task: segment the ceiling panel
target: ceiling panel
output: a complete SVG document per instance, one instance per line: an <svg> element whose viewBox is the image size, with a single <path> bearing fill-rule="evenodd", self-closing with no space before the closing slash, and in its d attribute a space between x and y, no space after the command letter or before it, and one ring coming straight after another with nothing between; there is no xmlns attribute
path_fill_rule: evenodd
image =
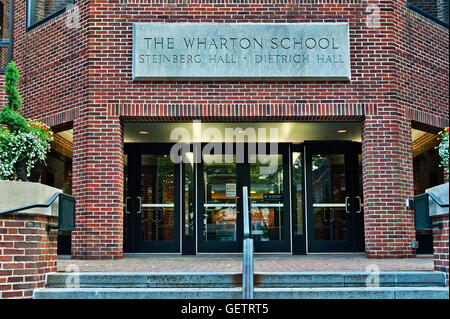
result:
<svg viewBox="0 0 450 319"><path fill-rule="evenodd" d="M187 123L125 123L125 143L139 143L176 142L180 140L182 136L192 141L194 140L194 130L201 133L201 142L222 141L228 141L227 137L236 140L236 136L244 136L248 135L253 136L258 141L264 142L271 141L271 128L272 130L272 139L282 143L286 142L299 143L308 140L348 140L361 142L361 123L357 122L341 122L337 123L331 122L322 123L322 122L305 123L301 122L265 123L260 122L254 123L243 122L241 123L205 123L203 122L199 124Z"/></svg>

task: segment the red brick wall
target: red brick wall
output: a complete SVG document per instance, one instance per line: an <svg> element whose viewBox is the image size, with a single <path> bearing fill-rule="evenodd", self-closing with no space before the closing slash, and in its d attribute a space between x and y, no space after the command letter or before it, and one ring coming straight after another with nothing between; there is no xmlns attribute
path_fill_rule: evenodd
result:
<svg viewBox="0 0 450 319"><path fill-rule="evenodd" d="M443 223L443 229L436 228L438 227L433 228L433 239L434 261L434 267L436 271L442 271L446 273L446 283L448 287L449 281L449 220L449 216L447 215L445 216L437 216L432 218L433 224Z"/></svg>
<svg viewBox="0 0 450 319"><path fill-rule="evenodd" d="M57 241L56 230L49 233L45 230L47 223L57 224L57 218L51 217L20 215L9 215L0 217L0 299L5 298L32 298L33 290L37 288L41 288L45 286L45 278L47 273L56 271L57 248L56 239Z"/></svg>
<svg viewBox="0 0 450 319"><path fill-rule="evenodd" d="M27 32L26 27L26 10L25 1L15 1L14 47L13 58L16 63L21 74L20 84L20 93L23 99L22 113L26 117L33 117L47 120L49 125L53 125L71 121L72 117L68 116L65 111L71 114L81 106L87 106L87 90L88 36L87 18L88 0L78 1L80 18L80 28L71 28L75 25L67 22L74 14L69 12L59 15L47 22Z"/></svg>
<svg viewBox="0 0 450 319"><path fill-rule="evenodd" d="M73 177L72 182L73 194L77 200L76 231L72 231L72 257L86 259L109 258L122 258L123 254L123 143L122 126L118 117L106 117L100 114L85 115L83 111L79 118L74 121L74 132Z"/></svg>
<svg viewBox="0 0 450 319"><path fill-rule="evenodd" d="M386 1L379 4L382 27L374 29L366 27L366 20L370 12L366 10L367 0L346 0L339 2L328 0L316 0L312 1L290 0L283 4L262 0L249 0L239 4L224 0L206 3L200 1L132 0L91 1L91 20L87 19L88 0L77 1L81 15L81 29L70 29L65 26L68 13L58 17L35 30L25 33L25 5L21 2L16 3L15 18L15 57L22 71L22 94L26 102L26 113L42 117L79 107L87 103L87 64L92 73L89 89L98 105L109 103L123 107L132 104L142 106L154 103L294 103L306 105L313 103L391 103L396 96L409 107L445 118L448 105L448 30L407 9L402 1ZM214 82L131 82L131 27L133 22L187 22L349 22L351 33L352 71L352 82L302 82L273 83L237 82L232 83ZM88 42L88 29L92 31ZM392 78L393 73L400 79ZM58 121L65 121L62 116Z"/></svg>
<svg viewBox="0 0 450 319"><path fill-rule="evenodd" d="M411 130L410 122L406 120L404 114L390 115L367 116L364 123L362 148L363 162L363 186L365 218L365 243L367 256L373 258L398 257L413 257L415 253L410 244L415 240L414 219L414 211L406 207L405 202L414 196Z"/></svg>
<svg viewBox="0 0 450 319"><path fill-rule="evenodd" d="M411 137L411 120L436 127L448 126L448 31L423 18L410 14L403 1L369 1L379 5L381 27L373 28L367 26L367 0L288 0L284 2L265 0L248 0L237 3L230 0L218 0L213 3L197 0L119 0L95 1L79 0L82 29L66 28L64 14L25 34L24 1L16 1L15 58L24 77L21 83L21 92L24 99L24 113L28 116L40 117L52 125L74 121L74 193L78 200L77 218L79 229L73 236L73 256L83 258L116 258L122 255L122 192L123 188L122 129L120 120L174 121L195 119L226 121L257 120L273 121L286 120L364 120L363 146L364 188L366 219L366 248L369 256L413 256L410 243L415 238L411 212L404 207L404 200L413 196ZM131 75L132 22L350 22L352 82L132 82ZM424 45L429 40L432 46Z"/></svg>
<svg viewBox="0 0 450 319"><path fill-rule="evenodd" d="M397 25L395 53L397 62L396 71L396 76L398 99L405 107L413 109L416 113L411 116L412 120L433 125L442 128L448 125L449 103L449 36L448 29L436 23L405 7L402 1L396 1L395 20ZM431 123L429 114L446 120L448 124L442 123Z"/></svg>

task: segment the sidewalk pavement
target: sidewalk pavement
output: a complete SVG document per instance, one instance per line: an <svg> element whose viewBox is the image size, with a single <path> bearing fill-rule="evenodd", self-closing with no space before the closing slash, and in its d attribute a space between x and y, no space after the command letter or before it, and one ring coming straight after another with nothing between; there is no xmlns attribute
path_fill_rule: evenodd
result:
<svg viewBox="0 0 450 319"><path fill-rule="evenodd" d="M76 271L85 272L242 272L242 255L205 255L189 256L177 255L125 254L123 259L119 260L73 260L68 256L58 256L57 267L58 272ZM433 256L421 256L416 258L398 259L369 259L362 255L304 255L300 256L288 255L261 255L255 254L254 267L255 272L293 272L326 271L336 272L341 271L371 271L368 267L377 268L381 271L406 271L423 270L434 271Z"/></svg>

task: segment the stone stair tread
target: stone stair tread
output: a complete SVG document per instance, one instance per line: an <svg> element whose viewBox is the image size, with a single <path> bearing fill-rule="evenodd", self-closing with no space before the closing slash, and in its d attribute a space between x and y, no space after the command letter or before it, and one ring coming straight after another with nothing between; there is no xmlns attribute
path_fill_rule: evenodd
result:
<svg viewBox="0 0 450 319"><path fill-rule="evenodd" d="M100 273L52 273L47 275L47 288L35 289L34 298L39 299L242 299L242 273L201 273L197 272L163 273L142 272ZM374 274L367 272L299 272L255 273L255 286L254 295L255 299L408 299L449 299L449 289L445 285L445 274L437 271L395 271L393 272L380 272L380 287L366 287L367 276ZM70 282L74 275L78 276L79 282Z"/></svg>
<svg viewBox="0 0 450 319"><path fill-rule="evenodd" d="M90 287L94 288L99 287L110 288L114 287L121 288L137 288L202 287L223 288L240 286L242 282L242 273L190 273L186 272L180 273L136 273L125 272L121 273L53 273L47 275L47 288L61 288L66 286L66 282L70 283L74 275L78 277L80 287L86 288ZM307 272L291 273L287 272L269 273L256 272L255 277L255 287L267 288L274 287L355 287L366 286L367 276L373 274L366 272ZM445 286L445 276L443 272L429 271L407 271L402 272L383 272L379 273L380 286L386 287L403 286Z"/></svg>
<svg viewBox="0 0 450 319"><path fill-rule="evenodd" d="M225 299L241 298L242 290L239 286L234 288L43 288L35 290L33 298L40 299L153 299ZM255 288L254 295L255 299L286 299L290 298L301 299L449 299L449 291L448 287L321 287L317 288Z"/></svg>

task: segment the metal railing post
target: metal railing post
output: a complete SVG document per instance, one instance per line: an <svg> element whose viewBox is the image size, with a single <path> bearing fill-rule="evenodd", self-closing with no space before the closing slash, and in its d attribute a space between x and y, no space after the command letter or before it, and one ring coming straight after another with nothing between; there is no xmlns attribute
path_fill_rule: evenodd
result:
<svg viewBox="0 0 450 319"><path fill-rule="evenodd" d="M250 235L250 221L248 199L248 187L244 186L243 189L243 222L244 226L243 255L243 274L242 279L243 299L253 299L254 287L254 270L253 257L254 251L253 240Z"/></svg>

